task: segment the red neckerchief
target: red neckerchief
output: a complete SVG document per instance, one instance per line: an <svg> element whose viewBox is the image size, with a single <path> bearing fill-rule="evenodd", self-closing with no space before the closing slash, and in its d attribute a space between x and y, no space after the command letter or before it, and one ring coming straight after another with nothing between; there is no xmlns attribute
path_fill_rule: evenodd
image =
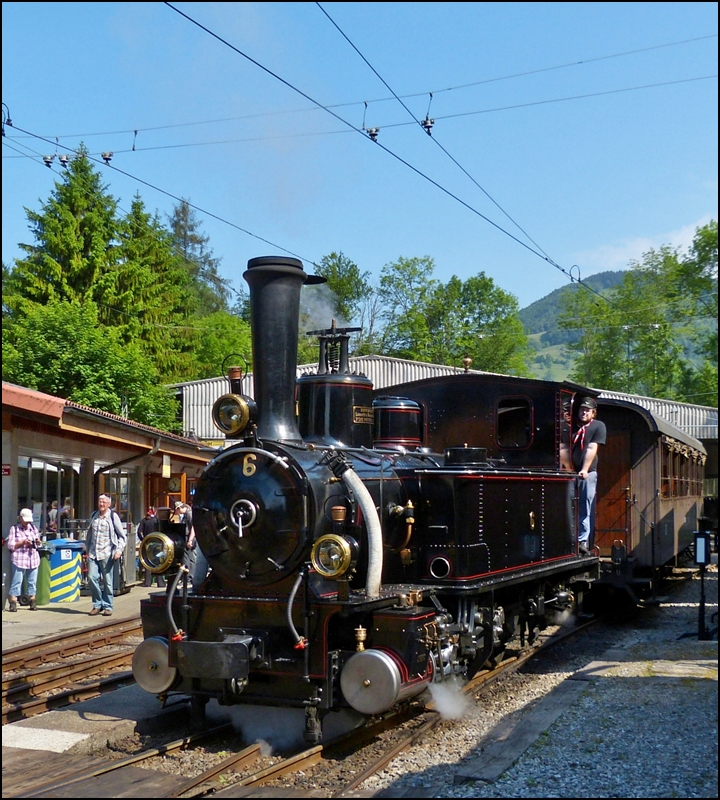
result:
<svg viewBox="0 0 720 800"><path fill-rule="evenodd" d="M590 422L589 422L579 428L575 435L573 441L573 445L579 441L580 441L580 450L584 449L585 436L587 427L589 426Z"/></svg>

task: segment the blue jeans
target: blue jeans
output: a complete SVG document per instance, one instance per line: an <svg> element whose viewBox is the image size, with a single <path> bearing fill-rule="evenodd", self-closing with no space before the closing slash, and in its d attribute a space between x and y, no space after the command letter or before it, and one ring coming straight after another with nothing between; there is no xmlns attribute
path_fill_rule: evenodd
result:
<svg viewBox="0 0 720 800"><path fill-rule="evenodd" d="M183 563L188 569L194 591L203 583L207 576L209 569L209 563L197 544L192 548L186 548L183 558Z"/></svg>
<svg viewBox="0 0 720 800"><path fill-rule="evenodd" d="M193 588L196 589L204 582L208 574L209 568L208 561L198 546L196 544L195 553L195 561L191 569L191 576L193 584Z"/></svg>
<svg viewBox="0 0 720 800"><path fill-rule="evenodd" d="M578 543L590 548L593 544L595 526L596 504L596 493L597 489L598 473L595 471L589 473L587 479L578 478L578 511L579 515L578 530Z"/></svg>
<svg viewBox="0 0 720 800"><path fill-rule="evenodd" d="M17 598L22 594L22 588L24 577L27 576L27 597L34 597L36 594L36 587L38 571L39 567L31 568L19 568L15 564L11 564L11 571L12 575L9 596Z"/></svg>
<svg viewBox="0 0 720 800"><path fill-rule="evenodd" d="M113 585L114 569L116 560L111 556L106 559L99 561L88 557L88 581L91 594L92 602L93 607L101 610L113 610Z"/></svg>

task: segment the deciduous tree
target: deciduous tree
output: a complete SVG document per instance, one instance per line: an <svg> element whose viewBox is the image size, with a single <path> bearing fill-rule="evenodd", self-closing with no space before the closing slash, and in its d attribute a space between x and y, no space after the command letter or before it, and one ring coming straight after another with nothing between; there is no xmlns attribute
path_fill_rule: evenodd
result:
<svg viewBox="0 0 720 800"><path fill-rule="evenodd" d="M499 288L483 271L465 281L453 276L446 285L433 278L434 262L430 257L407 259L403 258L384 267L381 275L379 293L384 303L384 353L397 357L460 366L466 355L472 358L472 368L514 374L527 374L528 341L518 314L519 310L516 298Z"/></svg>
<svg viewBox="0 0 720 800"><path fill-rule="evenodd" d="M580 342L567 346L579 350L572 378L598 388L710 405L717 405L717 222L712 222L696 231L693 245L685 256L677 249L665 246L647 252L639 262L631 262L631 268L618 286L604 293L604 299L580 286L574 286L563 304L559 320L560 327L581 330Z"/></svg>
<svg viewBox="0 0 720 800"><path fill-rule="evenodd" d="M44 305L34 304L28 306L23 324L3 325L3 380L41 391L118 415L126 415L133 420L166 430L176 429L176 402L163 386L152 363L137 344L124 342L118 329L102 326L99 322L98 309L93 301L53 300Z"/></svg>

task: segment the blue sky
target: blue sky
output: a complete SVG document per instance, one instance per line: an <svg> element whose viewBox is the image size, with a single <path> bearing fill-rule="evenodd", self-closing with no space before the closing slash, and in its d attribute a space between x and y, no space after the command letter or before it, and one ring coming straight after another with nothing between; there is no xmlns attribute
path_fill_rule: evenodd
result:
<svg viewBox="0 0 720 800"><path fill-rule="evenodd" d="M293 254L310 265L333 251L342 253L377 278L383 265L401 257L432 256L437 280L465 279L483 271L524 307L574 278L628 266L628 261L663 243L686 248L697 226L717 217L717 3L175 3L175 7L246 55L238 53L164 3L3 3L3 119L9 110L13 124L3 136L3 262L20 257L19 242L33 243L23 208L39 210L62 171L57 157L49 170L41 156L72 152L82 140L97 159L106 184L125 211L138 191L150 210L169 215L178 196L193 203L223 275L238 289L249 257ZM430 137L417 123L427 116L435 120ZM109 168L101 161L101 152L113 152ZM377 144L365 132L379 127Z"/></svg>

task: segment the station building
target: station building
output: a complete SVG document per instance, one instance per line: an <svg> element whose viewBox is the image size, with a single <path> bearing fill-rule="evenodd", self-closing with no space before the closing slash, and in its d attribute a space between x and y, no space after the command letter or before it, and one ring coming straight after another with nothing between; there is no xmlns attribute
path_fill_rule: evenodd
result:
<svg viewBox="0 0 720 800"><path fill-rule="evenodd" d="M36 526L47 537L79 538L86 529L100 493L108 493L128 533L126 563L135 564L135 528L148 506L172 506L176 500L191 500L195 482L217 449L195 439L173 434L67 400L12 384L2 383L2 528L3 542L20 509L26 507L32 509ZM50 522L49 511L54 500L59 512L68 500L69 511L54 527ZM9 554L3 545L3 605L10 576Z"/></svg>

